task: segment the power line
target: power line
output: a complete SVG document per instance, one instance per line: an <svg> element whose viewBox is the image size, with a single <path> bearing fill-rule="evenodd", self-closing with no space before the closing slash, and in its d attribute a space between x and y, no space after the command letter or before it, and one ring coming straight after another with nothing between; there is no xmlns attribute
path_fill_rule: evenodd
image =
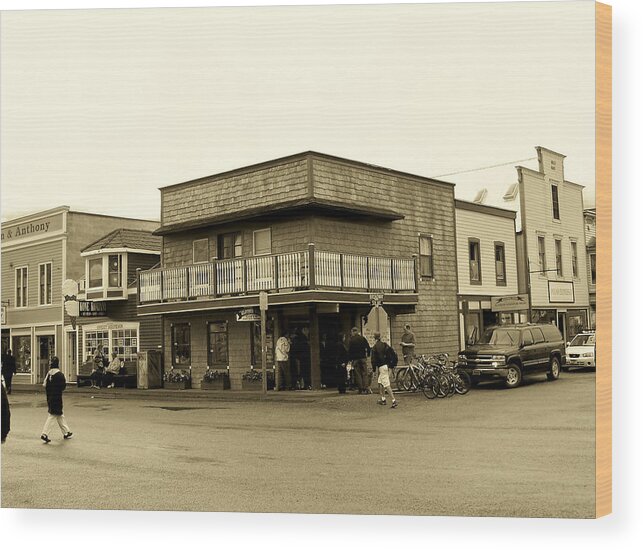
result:
<svg viewBox="0 0 643 550"><path fill-rule="evenodd" d="M454 175L484 170L505 166L537 159L537 157L529 157L531 158L519 159L514 161L482 167L466 170L449 173L433 176L433 178L439 178Z"/></svg>

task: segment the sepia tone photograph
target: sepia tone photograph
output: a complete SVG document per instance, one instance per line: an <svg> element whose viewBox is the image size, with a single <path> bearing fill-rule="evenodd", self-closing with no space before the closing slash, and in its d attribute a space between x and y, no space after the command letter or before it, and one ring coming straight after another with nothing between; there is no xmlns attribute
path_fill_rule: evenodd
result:
<svg viewBox="0 0 643 550"><path fill-rule="evenodd" d="M596 379L602 367L597 352L597 185L596 137L597 4L584 1L4 11L0 15L1 120L2 508L557 518L597 517Z"/></svg>

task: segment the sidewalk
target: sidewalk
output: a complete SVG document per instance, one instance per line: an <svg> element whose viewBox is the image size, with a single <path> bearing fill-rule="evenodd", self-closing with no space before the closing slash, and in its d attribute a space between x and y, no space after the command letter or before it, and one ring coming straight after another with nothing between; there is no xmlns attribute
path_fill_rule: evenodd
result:
<svg viewBox="0 0 643 550"><path fill-rule="evenodd" d="M262 400L277 402L300 402L304 403L317 402L326 398L338 396L338 392L334 389L289 391L268 391L265 398L261 392L253 391L229 390L207 390L193 389L183 390L104 388L99 390L88 387L78 387L73 383L69 383L64 394L83 395L94 397L122 399L175 400L200 399L226 401L249 401L254 402ZM40 384L12 384L13 393L44 393L44 387Z"/></svg>

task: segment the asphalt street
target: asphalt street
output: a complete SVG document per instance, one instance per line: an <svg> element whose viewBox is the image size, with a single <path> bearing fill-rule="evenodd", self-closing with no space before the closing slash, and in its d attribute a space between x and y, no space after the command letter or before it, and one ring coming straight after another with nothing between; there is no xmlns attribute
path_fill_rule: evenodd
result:
<svg viewBox="0 0 643 550"><path fill-rule="evenodd" d="M121 399L107 392L67 393L64 410L75 438L66 441L56 432L47 446L39 438L46 415L45 395L15 391L11 397L13 429L2 449L2 507L161 510L550 517L591 517L594 513L594 372L562 372L559 381L546 382L544 374L511 391L496 385L482 385L463 396L429 401L420 394L400 394L400 406L394 410L376 405L376 396L334 395L299 402L231 401L219 399Z"/></svg>

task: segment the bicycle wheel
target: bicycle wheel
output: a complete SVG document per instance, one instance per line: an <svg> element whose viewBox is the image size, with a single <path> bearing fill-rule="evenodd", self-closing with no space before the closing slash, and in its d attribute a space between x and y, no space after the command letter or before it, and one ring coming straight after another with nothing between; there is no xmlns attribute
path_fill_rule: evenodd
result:
<svg viewBox="0 0 643 550"><path fill-rule="evenodd" d="M456 384L455 389L458 394L464 395L470 391L471 385L471 378L467 372L459 369L455 371L455 378Z"/></svg>
<svg viewBox="0 0 643 550"><path fill-rule="evenodd" d="M395 375L395 383L398 391L408 391L405 386L405 376L408 372L408 368L404 367L398 369Z"/></svg>
<svg viewBox="0 0 643 550"><path fill-rule="evenodd" d="M449 396L451 393L452 382L449 377L444 374L438 374L437 377L438 385L437 390L437 397L442 398Z"/></svg>
<svg viewBox="0 0 643 550"><path fill-rule="evenodd" d="M426 373L422 380L422 391L424 395L428 399L433 399L437 397L438 390L439 384L435 375L431 373Z"/></svg>

